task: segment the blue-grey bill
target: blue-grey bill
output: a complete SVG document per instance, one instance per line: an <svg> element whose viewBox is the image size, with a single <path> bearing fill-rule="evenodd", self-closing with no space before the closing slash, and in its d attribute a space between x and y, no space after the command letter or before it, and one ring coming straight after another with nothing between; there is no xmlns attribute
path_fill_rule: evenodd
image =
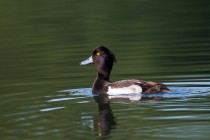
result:
<svg viewBox="0 0 210 140"><path fill-rule="evenodd" d="M91 55L89 58L81 62L80 65L85 65L93 63L93 60Z"/></svg>

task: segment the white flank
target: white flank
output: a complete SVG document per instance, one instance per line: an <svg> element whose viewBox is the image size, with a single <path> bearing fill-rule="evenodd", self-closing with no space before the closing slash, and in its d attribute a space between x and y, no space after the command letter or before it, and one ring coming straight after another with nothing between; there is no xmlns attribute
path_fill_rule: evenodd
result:
<svg viewBox="0 0 210 140"><path fill-rule="evenodd" d="M109 85L107 94L111 95L126 94L138 94L142 93L142 88L140 86L136 85L132 85L128 87L118 88L111 88Z"/></svg>

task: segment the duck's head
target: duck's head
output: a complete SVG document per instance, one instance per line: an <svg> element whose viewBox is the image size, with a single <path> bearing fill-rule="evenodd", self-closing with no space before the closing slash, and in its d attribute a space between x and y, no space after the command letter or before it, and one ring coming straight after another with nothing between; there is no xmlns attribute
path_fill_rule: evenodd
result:
<svg viewBox="0 0 210 140"><path fill-rule="evenodd" d="M116 62L116 59L114 54L107 48L103 46L100 46L96 48L93 52L91 56L87 59L81 62L80 65L83 65L92 64L92 63L96 65L98 69L98 78L100 78L108 81L109 80L109 76L111 72L112 68L114 62Z"/></svg>
<svg viewBox="0 0 210 140"><path fill-rule="evenodd" d="M95 49L92 54L89 58L81 62L80 65L85 65L93 63L97 65L98 66L113 65L114 62L116 62L116 59L114 54L107 48L103 46L100 46L96 48Z"/></svg>

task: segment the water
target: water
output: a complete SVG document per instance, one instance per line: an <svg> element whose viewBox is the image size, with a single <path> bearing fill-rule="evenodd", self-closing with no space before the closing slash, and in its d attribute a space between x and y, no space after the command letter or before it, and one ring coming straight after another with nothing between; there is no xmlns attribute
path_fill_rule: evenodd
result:
<svg viewBox="0 0 210 140"><path fill-rule="evenodd" d="M20 1L0 1L0 8L0 80L0 140L27 139L121 139L209 139L210 123L210 47L210 2L206 0L197 1L191 0L166 1L162 0L154 1L146 0L122 1L85 1L63 0L45 1L33 0L29 1L24 0ZM86 59L97 45L106 45L115 53L118 62L114 66L111 76L112 81L127 79L137 79L159 81L167 85L173 92L167 93L133 96L128 95L120 96L94 96L91 92L91 87L96 74L96 69L93 65L82 67L78 66L80 61Z"/></svg>

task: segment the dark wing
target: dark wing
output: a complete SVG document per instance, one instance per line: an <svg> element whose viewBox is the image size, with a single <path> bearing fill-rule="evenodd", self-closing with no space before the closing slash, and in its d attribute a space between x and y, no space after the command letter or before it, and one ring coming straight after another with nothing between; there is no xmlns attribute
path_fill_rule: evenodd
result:
<svg viewBox="0 0 210 140"><path fill-rule="evenodd" d="M128 87L132 85L141 85L143 81L137 80L119 80L121 81L117 81L109 84L109 86L111 86L113 88L119 88Z"/></svg>
<svg viewBox="0 0 210 140"><path fill-rule="evenodd" d="M141 86L143 90L143 93L151 93L166 92L171 92L171 90L170 90L164 85L160 83L148 81L149 82L144 81Z"/></svg>

